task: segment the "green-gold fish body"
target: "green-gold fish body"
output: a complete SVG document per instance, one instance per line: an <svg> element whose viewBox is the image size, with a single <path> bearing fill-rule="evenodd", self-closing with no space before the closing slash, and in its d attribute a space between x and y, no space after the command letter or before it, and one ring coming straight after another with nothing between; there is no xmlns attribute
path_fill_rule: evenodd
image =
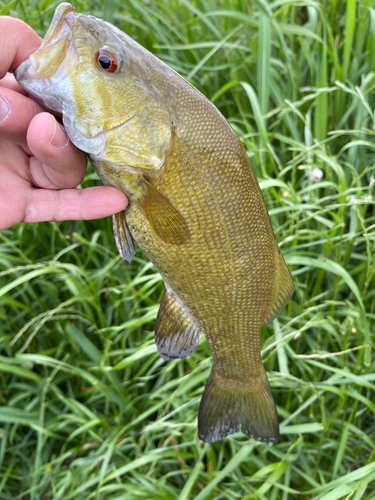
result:
<svg viewBox="0 0 375 500"><path fill-rule="evenodd" d="M155 327L155 337L159 353L165 360L188 356L197 348L202 330L211 349L214 364L199 409L199 437L207 442L214 442L240 429L257 440L277 442L279 435L277 412L260 355L260 327L269 323L287 303L294 290L293 281L277 245L264 201L246 151L235 133L214 105L182 77L114 26L94 17L78 14L70 4L64 3L57 7L54 18L40 49L18 68L16 76L20 84L46 106L62 114L64 126L73 143L88 154L101 180L124 191L131 201L126 211L113 217L115 240L121 255L130 262L138 245L158 269L165 282L165 290Z"/></svg>

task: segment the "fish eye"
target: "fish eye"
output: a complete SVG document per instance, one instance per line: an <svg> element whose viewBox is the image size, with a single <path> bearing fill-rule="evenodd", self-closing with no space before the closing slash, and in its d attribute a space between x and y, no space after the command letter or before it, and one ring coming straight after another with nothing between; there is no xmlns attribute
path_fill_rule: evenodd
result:
<svg viewBox="0 0 375 500"><path fill-rule="evenodd" d="M114 73L116 72L119 67L119 62L117 58L112 54L109 52L105 50L99 50L96 55L96 62L99 68L107 72Z"/></svg>

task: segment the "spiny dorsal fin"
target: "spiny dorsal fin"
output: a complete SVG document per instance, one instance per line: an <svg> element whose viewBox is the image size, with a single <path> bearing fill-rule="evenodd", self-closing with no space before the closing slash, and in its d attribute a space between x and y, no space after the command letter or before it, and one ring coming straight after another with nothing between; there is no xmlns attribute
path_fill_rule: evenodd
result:
<svg viewBox="0 0 375 500"><path fill-rule="evenodd" d="M293 280L289 270L280 252L277 258L277 272L275 288L273 301L269 311L266 317L262 322L262 326L266 326L276 317L289 301L295 289Z"/></svg>
<svg viewBox="0 0 375 500"><path fill-rule="evenodd" d="M125 210L112 216L113 227L113 231L116 245L118 250L120 254L124 259L130 263L136 251L137 245L133 238L129 228L126 221Z"/></svg>
<svg viewBox="0 0 375 500"><path fill-rule="evenodd" d="M190 232L186 223L183 217L169 201L166 197L150 184L146 179L141 178L142 190L142 198L137 200L144 213L157 235L165 242L174 245L181 245L191 238Z"/></svg>
<svg viewBox="0 0 375 500"><path fill-rule="evenodd" d="M165 289L155 325L155 339L158 351L161 357L166 360L186 357L193 353L199 344L201 330L190 318L178 302L167 289Z"/></svg>

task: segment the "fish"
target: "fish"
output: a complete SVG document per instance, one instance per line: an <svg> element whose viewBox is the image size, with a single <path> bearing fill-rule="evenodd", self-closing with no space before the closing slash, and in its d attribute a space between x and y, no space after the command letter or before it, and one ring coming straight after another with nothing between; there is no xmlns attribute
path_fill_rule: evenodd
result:
<svg viewBox="0 0 375 500"><path fill-rule="evenodd" d="M57 6L51 24L39 49L17 68L15 75L21 86L47 108L61 114L64 127L72 143L87 153L101 181L122 190L130 200L127 209L113 216L113 230L118 252L130 263L138 246L156 267L164 280L164 292L155 324L155 340L160 356L166 360L188 357L197 349L203 331L212 353L212 369L201 400L198 415L198 437L209 444L239 431L259 441L275 443L279 441L279 425L277 411L260 353L261 327L270 323L286 305L294 291L293 279L278 246L260 188L245 148L225 118L209 100L184 78L118 28L96 17L79 13L67 2Z"/></svg>

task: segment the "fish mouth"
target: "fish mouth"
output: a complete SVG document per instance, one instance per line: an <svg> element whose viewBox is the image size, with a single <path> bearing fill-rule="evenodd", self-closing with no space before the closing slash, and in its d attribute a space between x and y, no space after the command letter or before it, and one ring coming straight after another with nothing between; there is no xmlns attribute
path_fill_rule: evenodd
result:
<svg viewBox="0 0 375 500"><path fill-rule="evenodd" d="M72 44L74 20L78 14L73 6L68 3L62 3L57 7L51 24L38 50L19 66L14 73L14 75L19 84L31 95L39 100L48 109L62 114L62 105L60 99L50 93L51 79L56 73L62 64Z"/></svg>
<svg viewBox="0 0 375 500"><path fill-rule="evenodd" d="M65 57L71 42L74 19L77 15L76 9L70 4L65 2L61 4L56 8L54 16L50 26L38 50L30 56L30 62L37 73L44 78L50 78L55 74Z"/></svg>

